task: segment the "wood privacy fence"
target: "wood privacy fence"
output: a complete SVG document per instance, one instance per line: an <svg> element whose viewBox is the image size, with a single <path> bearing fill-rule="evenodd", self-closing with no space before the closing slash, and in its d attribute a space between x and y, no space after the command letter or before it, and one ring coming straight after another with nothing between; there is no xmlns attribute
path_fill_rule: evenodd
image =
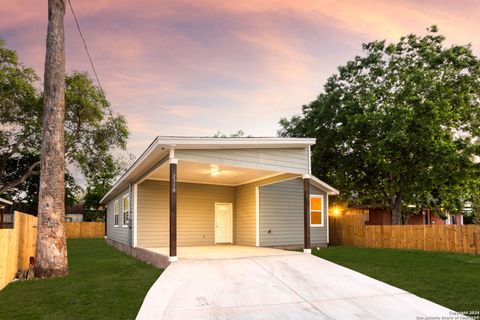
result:
<svg viewBox="0 0 480 320"><path fill-rule="evenodd" d="M103 238L105 235L105 222L66 222L66 234L67 238Z"/></svg>
<svg viewBox="0 0 480 320"><path fill-rule="evenodd" d="M17 271L28 269L29 265L30 257L35 256L37 229L37 217L19 212L15 212L14 217L14 229L0 229L0 290L2 289L15 278ZM67 238L104 238L104 222L66 222L66 234Z"/></svg>
<svg viewBox="0 0 480 320"><path fill-rule="evenodd" d="M37 222L37 218L33 216L18 212L15 212L14 217L14 229L0 229L0 290L2 289L15 278L17 271L21 269L28 269L29 265L29 258L35 255L35 247L37 232L36 233Z"/></svg>
<svg viewBox="0 0 480 320"><path fill-rule="evenodd" d="M334 245L346 245L362 247L379 248L412 249L416 249L430 251L439 251L459 253L480 254L480 226L476 225L364 225L363 220L363 210L348 210L345 214L338 216L329 216L330 243Z"/></svg>

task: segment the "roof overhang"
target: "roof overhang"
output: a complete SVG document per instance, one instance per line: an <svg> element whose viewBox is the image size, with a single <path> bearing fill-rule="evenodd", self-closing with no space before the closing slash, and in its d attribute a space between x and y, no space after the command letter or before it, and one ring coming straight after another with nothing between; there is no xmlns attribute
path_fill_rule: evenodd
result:
<svg viewBox="0 0 480 320"><path fill-rule="evenodd" d="M339 190L336 189L331 186L318 178L312 175L310 175L310 183L314 186L320 189L325 191L329 195L338 195L340 194Z"/></svg>
<svg viewBox="0 0 480 320"><path fill-rule="evenodd" d="M171 149L217 149L280 148L306 148L315 144L315 138L289 138L269 137L241 138L223 138L201 137L186 137L164 136L157 136L154 140L138 159L134 163L115 183L105 196L101 199L101 203L105 204L111 200L117 193L128 187L130 183L135 183L142 179L151 169L157 167L168 158Z"/></svg>

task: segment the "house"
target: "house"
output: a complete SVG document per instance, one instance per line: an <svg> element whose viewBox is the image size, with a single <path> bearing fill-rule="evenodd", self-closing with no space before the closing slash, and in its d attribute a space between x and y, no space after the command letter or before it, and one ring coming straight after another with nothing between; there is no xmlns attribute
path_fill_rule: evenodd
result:
<svg viewBox="0 0 480 320"><path fill-rule="evenodd" d="M463 214L447 214L447 219L443 219L437 215L430 209L424 208L416 214L412 215L407 218L403 218L403 224L408 225L439 225L452 224L463 225ZM392 219L390 211L388 209L379 207L364 208L364 225L392 225Z"/></svg>
<svg viewBox="0 0 480 320"><path fill-rule="evenodd" d="M76 204L66 208L65 213L65 221L70 222L80 222L84 221L85 208L83 204Z"/></svg>
<svg viewBox="0 0 480 320"><path fill-rule="evenodd" d="M107 206L107 242L141 259L153 252L163 252L169 262L177 260L177 247L204 246L224 244L259 247L281 247L302 248L309 253L311 246L326 246L329 240L328 227L328 195L337 195L339 191L311 175L310 149L316 139L304 138L217 138L195 137L157 137L140 157L114 185L101 202Z"/></svg>
<svg viewBox="0 0 480 320"><path fill-rule="evenodd" d="M13 216L13 212L12 208L13 203L12 202L2 198L0 198L0 229L13 228L14 221Z"/></svg>

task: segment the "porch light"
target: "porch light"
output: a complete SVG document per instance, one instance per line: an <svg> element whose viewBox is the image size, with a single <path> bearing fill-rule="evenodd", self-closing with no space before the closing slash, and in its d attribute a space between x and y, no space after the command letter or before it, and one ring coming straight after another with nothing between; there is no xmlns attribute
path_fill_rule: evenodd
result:
<svg viewBox="0 0 480 320"><path fill-rule="evenodd" d="M211 176L216 176L220 175L222 171L217 167L219 166L212 166L211 169Z"/></svg>

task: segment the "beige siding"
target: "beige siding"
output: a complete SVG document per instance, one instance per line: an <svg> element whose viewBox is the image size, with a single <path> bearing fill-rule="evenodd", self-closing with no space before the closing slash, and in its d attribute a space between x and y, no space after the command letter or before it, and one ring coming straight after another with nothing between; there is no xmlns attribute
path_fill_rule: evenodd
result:
<svg viewBox="0 0 480 320"><path fill-rule="evenodd" d="M242 167L285 172L305 174L309 172L308 148L290 148L278 149L229 149L207 150L175 150L175 157L180 159L210 163L223 164Z"/></svg>
<svg viewBox="0 0 480 320"><path fill-rule="evenodd" d="M235 215L235 192L234 187L186 183L179 183L177 197L177 246L214 245L214 218L215 202L233 203L234 217ZM138 185L138 211L137 222L138 246L147 247L168 246L169 238L169 189L168 182L148 180Z"/></svg>
<svg viewBox="0 0 480 320"><path fill-rule="evenodd" d="M303 180L298 178L261 187L259 192L260 200L259 234L260 246L303 246L304 233L303 206ZM320 194L324 195L324 227L311 227L311 244L327 244L327 227L326 223L327 213L327 207L326 194L322 191L312 186L311 189L311 194Z"/></svg>
<svg viewBox="0 0 480 320"><path fill-rule="evenodd" d="M236 207L234 240L235 244L254 246L256 245L256 190L254 184L245 185L236 187Z"/></svg>
<svg viewBox="0 0 480 320"><path fill-rule="evenodd" d="M107 204L107 238L126 244L131 244L131 228L123 226L123 197L128 194L130 188L126 188L121 192L111 201ZM119 223L118 227L114 227L114 205L115 201L119 201ZM130 195L130 202L134 198Z"/></svg>

